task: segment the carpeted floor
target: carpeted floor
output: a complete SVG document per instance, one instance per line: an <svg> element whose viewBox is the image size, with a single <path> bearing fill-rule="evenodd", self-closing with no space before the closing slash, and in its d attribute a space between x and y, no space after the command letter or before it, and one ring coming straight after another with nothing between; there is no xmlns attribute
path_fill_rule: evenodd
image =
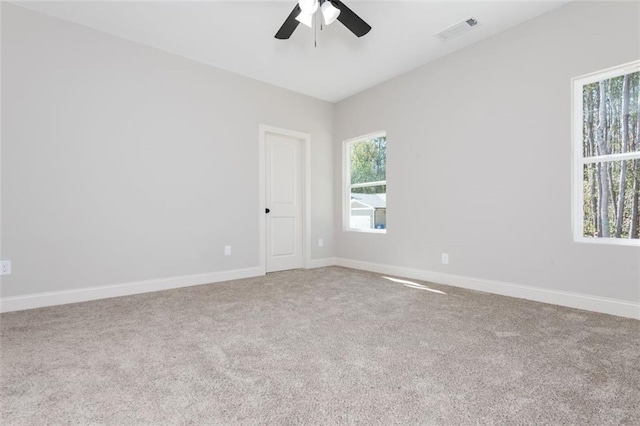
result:
<svg viewBox="0 0 640 426"><path fill-rule="evenodd" d="M640 424L640 321L621 318L426 283L407 285L366 272L334 267L269 274L265 277L5 314L1 315L1 421L2 425L89 424L130 425L193 424L238 425L321 425L344 424L381 425L428 425L557 424L579 425Z"/></svg>

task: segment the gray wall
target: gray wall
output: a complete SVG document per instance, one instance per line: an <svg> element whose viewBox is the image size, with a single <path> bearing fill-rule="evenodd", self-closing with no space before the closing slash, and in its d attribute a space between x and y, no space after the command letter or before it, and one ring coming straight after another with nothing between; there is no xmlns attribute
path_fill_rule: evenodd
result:
<svg viewBox="0 0 640 426"><path fill-rule="evenodd" d="M312 242L324 237L323 249L312 243L312 259L333 257L333 223L332 104L261 83L76 25L2 3L2 256L13 261L13 275L2 277L2 297L254 267L258 265L258 123L308 132L312 134ZM233 246L233 256L223 257L223 245Z"/></svg>
<svg viewBox="0 0 640 426"><path fill-rule="evenodd" d="M571 220L571 77L639 59L640 4L636 2L614 3L575 2L336 104L334 120L334 165L338 177L335 182L337 255L344 258L501 281L633 301L639 301L640 249L628 246L605 246L573 242ZM378 130L388 131L388 231L386 235L343 232L340 225L341 186L341 141ZM441 251L450 253L450 265L440 264Z"/></svg>
<svg viewBox="0 0 640 426"><path fill-rule="evenodd" d="M570 78L638 58L639 5L630 3L574 3L334 105L306 97L72 24L2 3L2 258L13 260L13 275L2 277L2 297L252 267L258 265L258 172L257 130L259 122L312 133L312 259L333 256L603 296L638 302L640 258L639 248L579 244L572 241L571 222ZM341 222L341 140L383 129L389 137L388 234L343 233ZM450 253L450 265L440 265L440 252ZM233 257L222 256L225 244L233 245ZM313 243L324 237L324 249Z"/></svg>

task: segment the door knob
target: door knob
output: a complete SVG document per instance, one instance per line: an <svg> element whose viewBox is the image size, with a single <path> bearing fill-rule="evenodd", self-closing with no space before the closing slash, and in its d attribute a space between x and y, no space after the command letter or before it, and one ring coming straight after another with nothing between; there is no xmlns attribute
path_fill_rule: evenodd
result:
<svg viewBox="0 0 640 426"><path fill-rule="evenodd" d="M268 213L266 214L270 213L270 209L268 208L266 208L265 211L265 213Z"/></svg>

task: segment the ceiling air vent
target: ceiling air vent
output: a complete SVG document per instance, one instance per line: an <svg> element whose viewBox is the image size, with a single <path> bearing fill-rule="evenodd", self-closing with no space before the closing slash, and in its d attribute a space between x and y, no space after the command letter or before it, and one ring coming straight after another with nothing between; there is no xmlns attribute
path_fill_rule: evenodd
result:
<svg viewBox="0 0 640 426"><path fill-rule="evenodd" d="M437 38L444 42L459 36L469 31L473 28L478 25L478 21L474 18L470 18L466 20L453 25L441 31L435 35Z"/></svg>

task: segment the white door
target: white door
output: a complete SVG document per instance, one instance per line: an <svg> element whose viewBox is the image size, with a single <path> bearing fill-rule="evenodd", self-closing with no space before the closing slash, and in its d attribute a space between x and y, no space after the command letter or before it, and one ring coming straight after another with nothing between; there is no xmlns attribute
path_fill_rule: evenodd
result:
<svg viewBox="0 0 640 426"><path fill-rule="evenodd" d="M265 141L266 203L266 272L303 268L302 243L302 201L303 195L302 150L303 144L301 140L267 132Z"/></svg>

